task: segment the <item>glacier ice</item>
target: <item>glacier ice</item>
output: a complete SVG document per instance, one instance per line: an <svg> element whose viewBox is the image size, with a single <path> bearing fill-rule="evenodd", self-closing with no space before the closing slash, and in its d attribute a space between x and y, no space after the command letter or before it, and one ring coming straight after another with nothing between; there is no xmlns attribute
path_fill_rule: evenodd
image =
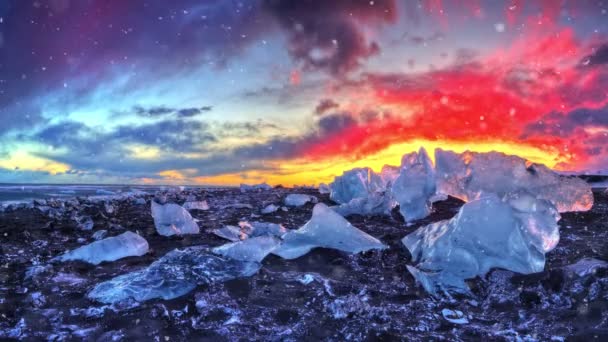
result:
<svg viewBox="0 0 608 342"><path fill-rule="evenodd" d="M400 173L398 177L392 181L391 192L392 196L399 204L399 210L404 219L409 222L423 218L429 215L431 211L431 198L435 193L436 188L435 183L435 174L433 165L425 149L421 148L418 153L414 152L403 156L402 160Z"/></svg>
<svg viewBox="0 0 608 342"><path fill-rule="evenodd" d="M507 155L497 152L477 153L468 151L461 154L436 148L435 154L437 186L438 192L456 197L468 202L480 198L485 194L493 193L501 197L509 193L525 190L533 194L537 197L552 202L560 212L589 210L593 204L593 193L588 183L579 178L562 176L543 165L531 163L517 156Z"/></svg>
<svg viewBox="0 0 608 342"><path fill-rule="evenodd" d="M576 275L580 277L583 277L593 273L602 268L608 268L608 262L597 259L591 258L585 258L580 260L573 264L568 265L563 268L568 273L572 275Z"/></svg>
<svg viewBox="0 0 608 342"><path fill-rule="evenodd" d="M238 226L233 226L229 225L219 229L213 230L213 234L234 242L247 239L252 237L265 236L271 236L280 237L287 232L286 228L279 224L253 221L253 222L240 221Z"/></svg>
<svg viewBox="0 0 608 342"><path fill-rule="evenodd" d="M312 249L318 247L337 249L345 252L356 253L373 249L382 249L386 248L379 240L356 228L341 216L325 205L320 203L315 205L311 219L303 226L297 230L290 231L283 235L283 242L273 253L285 259L295 259L307 253Z"/></svg>
<svg viewBox="0 0 608 342"><path fill-rule="evenodd" d="M240 190L241 192L254 191L258 191L271 190L272 188L273 187L265 183L261 183L261 184L252 185L244 184L240 184Z"/></svg>
<svg viewBox="0 0 608 342"><path fill-rule="evenodd" d="M137 301L144 301L159 298L167 300L181 296L189 292L199 285L226 281L237 278L250 276L256 273L261 266L259 263L234 260L219 256L200 246L178 249L170 252L144 269L118 276L110 280L98 284L87 294L88 298L104 303L115 303L131 298Z"/></svg>
<svg viewBox="0 0 608 342"><path fill-rule="evenodd" d="M366 197L355 198L347 203L331 207L331 209L343 216L346 216L354 214L365 215L390 215L390 212L394 205L394 201L390 195L385 191L380 192L375 192L370 194Z"/></svg>
<svg viewBox="0 0 608 342"><path fill-rule="evenodd" d="M330 199L336 203L343 204L350 202L353 198L365 198L370 194L379 191L383 191L385 188L384 184L381 178L369 168L356 168L345 172L340 176L336 177L333 182L329 185L330 189Z"/></svg>
<svg viewBox="0 0 608 342"><path fill-rule="evenodd" d="M208 205L207 201L203 200L204 201L188 201L183 204L183 208L187 210L200 210L205 211L210 209L209 205Z"/></svg>
<svg viewBox="0 0 608 342"><path fill-rule="evenodd" d="M147 253L149 249L148 243L144 238L133 232L128 231L120 235L93 242L87 245L83 246L59 256L54 259L58 261L81 260L96 265L106 261L112 261L131 256L141 256Z"/></svg>
<svg viewBox="0 0 608 342"><path fill-rule="evenodd" d="M329 194L331 191L330 187L326 184L325 183L321 183L319 186L319 193L322 194Z"/></svg>
<svg viewBox="0 0 608 342"><path fill-rule="evenodd" d="M269 204L261 210L261 213L264 214L270 214L276 212L279 208L280 207L274 204Z"/></svg>
<svg viewBox="0 0 608 342"><path fill-rule="evenodd" d="M518 193L509 196L503 200L492 194L465 204L454 218L438 222L422 227L403 238L402 242L410 252L415 266L408 266L408 270L423 286L429 293L436 294L438 290L468 293L468 288L463 280L487 273L492 268L501 268L524 274L539 272L543 270L545 262L545 253L553 249L559 240L559 232L557 222L560 217L555 208L550 202L538 199L526 193Z"/></svg>
<svg viewBox="0 0 608 342"><path fill-rule="evenodd" d="M257 236L259 237L254 237L241 241L226 244L212 249L214 253L218 254L231 259L243 261L248 261L261 262L264 258L278 247L282 243L278 238L270 236Z"/></svg>
<svg viewBox="0 0 608 342"><path fill-rule="evenodd" d="M318 199L314 196L303 194L290 194L285 197L284 202L285 206L299 207L304 205L310 202L313 203L317 203Z"/></svg>
<svg viewBox="0 0 608 342"><path fill-rule="evenodd" d="M155 226L158 233L165 236L188 234L195 234L199 233L199 227L187 210L180 206L172 203L163 205L159 204L154 201L151 201L151 212L154 219Z"/></svg>
<svg viewBox="0 0 608 342"><path fill-rule="evenodd" d="M382 182L387 186L385 187L390 187L392 184L399 176L401 169L400 167L396 166L388 165L384 165L382 169L381 170L380 175Z"/></svg>

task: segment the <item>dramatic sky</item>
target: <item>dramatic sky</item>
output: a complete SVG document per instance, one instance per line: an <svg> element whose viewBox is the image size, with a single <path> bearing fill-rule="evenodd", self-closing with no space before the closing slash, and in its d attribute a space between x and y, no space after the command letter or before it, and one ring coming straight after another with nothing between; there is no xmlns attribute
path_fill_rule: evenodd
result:
<svg viewBox="0 0 608 342"><path fill-rule="evenodd" d="M518 155L563 171L600 172L608 171L608 0L463 1L333 0L0 0L0 182L81 183L182 183L231 184L268 182L272 184L317 184L355 166L370 166L377 170L384 164L399 164L401 155L419 147L482 151L495 150Z"/></svg>

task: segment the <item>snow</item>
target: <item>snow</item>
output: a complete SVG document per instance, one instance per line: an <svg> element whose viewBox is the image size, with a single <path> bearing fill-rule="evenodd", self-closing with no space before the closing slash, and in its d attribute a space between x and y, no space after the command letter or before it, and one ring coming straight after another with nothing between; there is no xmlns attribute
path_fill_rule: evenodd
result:
<svg viewBox="0 0 608 342"><path fill-rule="evenodd" d="M401 170L399 176L392 182L391 192L392 196L399 204L399 211L407 223L416 220L421 219L429 215L431 211L431 198L435 193L436 188L435 183L435 172L431 161L425 149L421 148L418 153L414 152L403 156L401 166Z"/></svg>
<svg viewBox="0 0 608 342"><path fill-rule="evenodd" d="M120 235L93 242L57 257L55 260L60 261L80 260L92 264L96 265L106 261L114 261L123 258L133 256L141 256L147 253L149 249L148 242L142 237L132 232L128 231Z"/></svg>
<svg viewBox="0 0 608 342"><path fill-rule="evenodd" d="M578 211L586 211L592 208L593 202L593 193L588 183L579 178L562 176L543 165L530 163L519 157L496 152L478 153L468 151L461 154L436 148L435 156L438 192L456 197L466 201L470 201L480 198L486 194L493 193L501 197L507 194L523 190L529 191L539 198L548 200L554 204L559 212Z"/></svg>
<svg viewBox="0 0 608 342"><path fill-rule="evenodd" d="M287 206L295 207L299 207L304 205L310 202L313 203L317 203L318 201L317 197L309 195L303 194L290 194L286 196L284 200L284 204Z"/></svg>
<svg viewBox="0 0 608 342"><path fill-rule="evenodd" d="M408 266L408 270L423 286L429 293L436 294L438 289L448 292L469 293L464 280L485 274L492 268L501 268L524 274L539 272L543 270L545 262L544 254L554 248L559 239L558 225L559 215L550 202L543 200L539 200L528 194L516 194L503 201L493 194L465 204L454 218L427 225L406 236L402 241L410 252L415 266Z"/></svg>
<svg viewBox="0 0 608 342"><path fill-rule="evenodd" d="M349 253L357 253L373 249L382 249L387 248L379 240L356 228L341 216L326 206L325 204L319 203L313 209L312 218L303 226L297 230L290 231L283 236L283 244L272 253L286 259L294 259L304 255L314 248L320 247L337 249Z"/></svg>
<svg viewBox="0 0 608 342"><path fill-rule="evenodd" d="M234 260L247 261L260 262L280 245L281 241L275 237L269 236L257 236L259 237L254 237L241 241L230 243L217 247L212 250L215 253Z"/></svg>
<svg viewBox="0 0 608 342"><path fill-rule="evenodd" d="M96 285L87 295L90 299L109 304L126 300L131 298L139 302L157 298L169 300L186 294L199 285L222 282L237 278L250 276L256 273L261 265L256 262L247 262L224 258L211 253L205 248L196 246L183 249L177 249L170 252L144 269L118 276L110 280Z"/></svg>
<svg viewBox="0 0 608 342"><path fill-rule="evenodd" d="M210 209L209 205L208 205L207 201L203 200L204 201L188 201L183 204L183 208L187 210L200 210L205 211Z"/></svg>
<svg viewBox="0 0 608 342"><path fill-rule="evenodd" d="M152 214L157 232L161 235L166 236L188 234L199 234L199 228L188 211L179 205L170 203L162 205L152 201L151 208Z"/></svg>

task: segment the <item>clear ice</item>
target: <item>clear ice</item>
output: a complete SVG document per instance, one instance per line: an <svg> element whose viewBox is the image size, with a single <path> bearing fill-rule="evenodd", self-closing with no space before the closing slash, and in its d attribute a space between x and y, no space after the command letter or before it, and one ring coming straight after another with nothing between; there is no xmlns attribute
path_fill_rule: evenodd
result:
<svg viewBox="0 0 608 342"><path fill-rule="evenodd" d="M183 204L183 208L187 210L200 210L205 211L210 209L209 205L208 205L207 201L203 200L204 201L188 201Z"/></svg>
<svg viewBox="0 0 608 342"><path fill-rule="evenodd" d="M373 249L382 249L386 248L379 240L356 228L341 216L325 205L320 203L315 205L311 219L303 226L297 230L290 231L283 236L283 242L273 253L285 259L295 259L307 253L314 248L320 247L335 249L350 253L357 253Z"/></svg>
<svg viewBox="0 0 608 342"><path fill-rule="evenodd" d="M383 191L385 188L382 178L375 173L369 168L357 168L344 172L342 176L336 177L333 182L329 185L330 189L330 199L335 202L341 204L345 204L356 198L363 198L368 197L369 194L379 191Z"/></svg>
<svg viewBox="0 0 608 342"><path fill-rule="evenodd" d="M217 282L222 282L237 278L250 276L256 273L261 266L258 262L240 261L222 257L214 254L204 247L197 246L183 249L177 249L170 252L144 269L118 276L108 281L96 285L88 294L88 298L104 303L115 303L131 298L137 301L144 301L157 298L168 300L187 294L197 286Z"/></svg>
<svg viewBox="0 0 608 342"><path fill-rule="evenodd" d="M261 183L261 184L252 185L244 184L240 184L240 190L241 192L254 191L258 191L271 190L272 188L273 187L265 183Z"/></svg>
<svg viewBox="0 0 608 342"><path fill-rule="evenodd" d="M553 249L559 240L559 232L557 222L560 217L555 208L550 202L538 199L526 193L519 193L502 200L493 194L483 198L466 203L454 218L427 225L406 236L402 241L410 252L415 266L408 266L408 271L431 293L436 295L437 291L468 293L468 287L463 280L486 274L492 268L500 268L524 274L536 273L543 270L545 262L545 253Z"/></svg>
<svg viewBox="0 0 608 342"><path fill-rule="evenodd" d="M519 157L496 152L481 153L467 152L460 154L450 151L435 149L435 156L438 192L456 197L469 202L489 193L493 193L501 197L509 193L525 190L539 198L548 200L554 204L559 212L578 211L586 211L592 208L593 202L593 195L590 185L580 178L562 176L543 165L531 163Z"/></svg>
<svg viewBox="0 0 608 342"><path fill-rule="evenodd" d="M272 252L281 244L281 240L275 237L269 236L257 236L259 237L254 237L241 241L230 243L217 247L213 248L213 252L228 258L236 260L245 261L261 262L266 256Z"/></svg>
<svg viewBox="0 0 608 342"><path fill-rule="evenodd" d="M172 203L163 205L159 204L152 200L151 210L157 232L161 235L166 236L188 234L199 234L199 227L187 210L180 206Z"/></svg>
<svg viewBox="0 0 608 342"><path fill-rule="evenodd" d="M287 232L286 228L279 224L253 221L253 222L240 221L238 226L233 226L229 225L219 229L213 230L213 234L234 242L236 241L245 240L252 237L265 236L269 236L280 237Z"/></svg>
<svg viewBox="0 0 608 342"><path fill-rule="evenodd" d="M434 167L425 149L422 147L418 153L414 152L403 156L401 164L401 169L398 177L392 181L391 192L392 197L399 203L399 210L404 219L408 222L424 218L430 214L431 210L431 198L435 193L436 188Z"/></svg>
<svg viewBox="0 0 608 342"><path fill-rule="evenodd" d="M80 260L96 265L106 261L114 261L123 258L133 256L141 256L147 253L149 249L148 243L141 235L128 231L120 235L93 242L57 257L54 259L59 261Z"/></svg>
<svg viewBox="0 0 608 342"><path fill-rule="evenodd" d="M284 200L284 204L287 206L295 207L299 207L304 205L310 202L313 203L317 203L318 199L314 196L303 194L290 194L286 196Z"/></svg>

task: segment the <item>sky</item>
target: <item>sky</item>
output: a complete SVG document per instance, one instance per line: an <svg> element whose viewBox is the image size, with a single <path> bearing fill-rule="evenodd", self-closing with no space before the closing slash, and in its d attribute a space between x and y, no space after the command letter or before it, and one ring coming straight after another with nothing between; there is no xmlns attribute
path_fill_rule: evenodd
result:
<svg viewBox="0 0 608 342"><path fill-rule="evenodd" d="M451 1L343 0L174 0L0 0L0 183L216 184L221 185L255 184L310 185L326 182L352 167L370 166L377 171L385 164L398 165L402 155L422 147L485 152L493 150L518 155L563 172L608 173L608 0L563 0Z"/></svg>

